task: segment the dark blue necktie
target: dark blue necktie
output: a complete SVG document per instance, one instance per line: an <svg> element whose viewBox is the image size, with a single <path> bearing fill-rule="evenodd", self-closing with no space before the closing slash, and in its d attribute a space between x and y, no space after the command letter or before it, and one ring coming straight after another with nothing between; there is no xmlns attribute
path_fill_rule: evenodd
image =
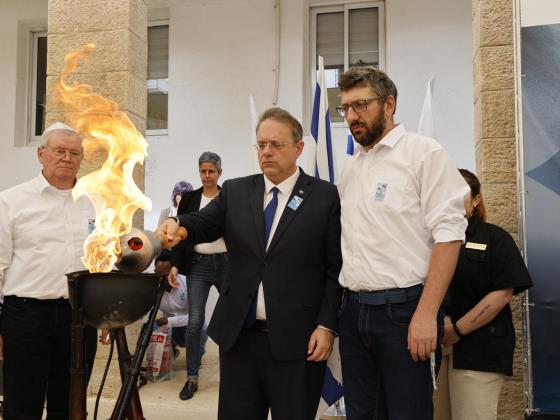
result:
<svg viewBox="0 0 560 420"><path fill-rule="evenodd" d="M278 190L277 186L272 188L273 197L266 207L264 211L264 245L266 250L271 230L274 218L278 205Z"/></svg>
<svg viewBox="0 0 560 420"><path fill-rule="evenodd" d="M272 188L273 197L266 207L263 213L264 219L264 246L266 252L267 245L275 215L278 205L278 190L277 186ZM248 328L254 324L256 320L256 313L258 294L258 289L257 292L253 298L251 304L245 323L245 326Z"/></svg>

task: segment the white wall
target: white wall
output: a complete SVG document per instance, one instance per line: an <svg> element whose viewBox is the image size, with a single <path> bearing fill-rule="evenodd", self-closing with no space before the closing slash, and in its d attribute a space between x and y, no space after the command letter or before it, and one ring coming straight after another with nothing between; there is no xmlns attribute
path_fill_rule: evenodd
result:
<svg viewBox="0 0 560 420"><path fill-rule="evenodd" d="M160 208L168 207L171 188L177 180L184 179L198 186L197 159L201 152L211 150L222 155L224 170L223 180L252 173L251 127L248 100L249 93L254 95L258 113L271 106L274 91L275 27L273 0L186 0L156 1L150 0L150 7L169 7L170 23L170 57L169 136L151 140L146 173L146 193L153 201L153 211L146 214L146 227L154 228ZM397 118L410 130L416 130L427 80L435 76L434 109L437 138L446 148L457 165L474 169L472 82L471 1L424 0L420 1L388 0L386 4L387 71L397 84L399 95ZM19 20L47 19L47 0L0 0L0 36L2 51L0 63L0 123L4 134L0 142L0 190L34 176L38 170L34 147L14 147L15 96L17 49L17 25ZM300 119L308 117L310 97L307 93L308 4L319 5L325 3L317 0L281 0L281 61L278 105L287 109ZM335 133L335 148L339 164L343 163L346 144L346 129L337 129Z"/></svg>
<svg viewBox="0 0 560 420"><path fill-rule="evenodd" d="M151 142L146 184L147 192L154 202L154 211L146 215L146 226L154 226L160 209L168 205L169 195L174 182L182 178L198 186L197 159L201 152L211 149L222 156L224 171L223 180L251 173L253 169L250 145L251 132L248 96L254 94L258 113L272 105L274 78L275 24L272 0L219 0L200 2L175 0L170 3L170 106L168 138ZM434 117L437 136L458 166L474 169L474 132L472 90L472 42L470 1L427 0L412 2L405 0L391 0L386 3L387 70L399 89L397 120L403 122L409 130L416 131L427 82L430 77L435 77L434 98ZM310 98L306 94L308 26L308 4L315 6L326 3L319 1L281 0L281 57L279 106L286 108L299 119L308 114ZM346 128L332 130L339 167L343 164L346 145Z"/></svg>
<svg viewBox="0 0 560 420"><path fill-rule="evenodd" d="M457 166L475 170L474 147L474 120L473 91L471 1L425 0L419 1L397 0L389 0L386 5L387 19L387 71L396 84L399 91L397 110L397 120L403 122L409 131L416 131L428 79L435 76L433 103L434 122L437 140L444 146Z"/></svg>
<svg viewBox="0 0 560 420"><path fill-rule="evenodd" d="M0 126L2 130L2 136L0 140L0 191L28 179L39 173L40 167L36 157L36 147L16 147L16 84L19 77L26 76L17 73L18 48L27 48L26 42L18 41L18 22L24 22L28 24L35 24L43 19L46 24L47 14L47 0L0 0L0 114ZM17 130L23 130L18 125Z"/></svg>

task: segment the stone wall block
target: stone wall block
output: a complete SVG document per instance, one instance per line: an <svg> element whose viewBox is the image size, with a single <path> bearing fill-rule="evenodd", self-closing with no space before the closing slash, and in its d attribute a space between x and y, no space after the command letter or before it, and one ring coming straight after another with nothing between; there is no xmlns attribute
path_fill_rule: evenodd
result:
<svg viewBox="0 0 560 420"><path fill-rule="evenodd" d="M481 89L481 81L480 81L483 77L480 60L481 58L480 50L479 48L473 58L473 96L476 100L480 95Z"/></svg>
<svg viewBox="0 0 560 420"><path fill-rule="evenodd" d="M513 47L509 45L507 46L481 47L475 59L474 66L475 79L478 79L479 86L475 87L482 91L499 90L506 90L511 89L514 84L513 71L514 64L513 61Z"/></svg>
<svg viewBox="0 0 560 420"><path fill-rule="evenodd" d="M513 41L513 0L480 0L479 9L480 7L480 46L512 45Z"/></svg>
<svg viewBox="0 0 560 420"><path fill-rule="evenodd" d="M522 420L524 411L524 403L523 386L522 382L506 378L504 382L500 396L498 407L498 420Z"/></svg>
<svg viewBox="0 0 560 420"><path fill-rule="evenodd" d="M480 12L479 11L480 0L472 0L472 7L471 12L472 10L472 17L474 20L475 15Z"/></svg>
<svg viewBox="0 0 560 420"><path fill-rule="evenodd" d="M147 44L147 36L148 14L148 9L146 1L142 0L129 0L130 5L129 7L128 24L128 28L134 33L143 41Z"/></svg>
<svg viewBox="0 0 560 420"><path fill-rule="evenodd" d="M127 109L128 110L137 115L140 116L146 115L147 109L147 89L145 79L141 79L129 73L127 79L126 97Z"/></svg>
<svg viewBox="0 0 560 420"><path fill-rule="evenodd" d="M474 125L475 146L475 150L477 149L478 145L482 138L482 101L480 95L475 92L474 103L475 114ZM477 168L479 162L477 160Z"/></svg>
<svg viewBox="0 0 560 420"><path fill-rule="evenodd" d="M515 99L513 89L510 90L483 92L479 96L481 114L477 114L480 121L480 138L508 138L515 137Z"/></svg>
<svg viewBox="0 0 560 420"><path fill-rule="evenodd" d="M72 74L66 78L66 83L70 85L77 83L90 85L92 92L96 93L114 101L118 104L120 110L127 110L128 106L128 101L129 76L127 72L118 72L87 74ZM54 99L53 91L55 92L58 76L48 76L47 79L47 109L51 112L62 112L63 108L62 104Z"/></svg>
<svg viewBox="0 0 560 420"><path fill-rule="evenodd" d="M68 123L65 118L62 112L53 112L48 109L47 107L47 111L45 115L45 127L47 127L56 122L64 122Z"/></svg>
<svg viewBox="0 0 560 420"><path fill-rule="evenodd" d="M473 45L473 57L477 53L480 47L481 37L481 21L480 12L481 8L478 0L473 0L473 10L472 23Z"/></svg>
<svg viewBox="0 0 560 420"><path fill-rule="evenodd" d="M92 54L79 62L79 66L75 74L101 73L119 71L129 71L142 78L146 78L147 70L146 60L147 51L141 53L140 46L133 47L129 44L137 39L131 39L134 35L127 29L116 29L116 30L59 35L55 34L49 34L48 41L48 49L61 52L60 54L48 54L47 63L47 75L59 74L62 70L64 65L64 56L68 53L77 49L89 43L94 43L96 47Z"/></svg>
<svg viewBox="0 0 560 420"><path fill-rule="evenodd" d="M517 188L516 184L482 184L482 192L488 212L488 221L501 227L511 233L518 231L517 224Z"/></svg>
<svg viewBox="0 0 560 420"><path fill-rule="evenodd" d="M516 342L513 363L513 374L512 378L519 381L523 381L524 373L523 349L522 344L522 329L515 329L516 337Z"/></svg>
<svg viewBox="0 0 560 420"><path fill-rule="evenodd" d="M138 30L138 35L142 37L142 32L140 26L144 17L144 29L145 31L147 20L147 8L144 0L82 0L78 1L60 0L49 0L49 33L64 34L82 32L88 32L110 30L117 28L129 28ZM60 10L65 10L66 13L59 13Z"/></svg>
<svg viewBox="0 0 560 420"><path fill-rule="evenodd" d="M516 145L515 138L508 138L506 139L481 139L476 148L477 175L482 182L503 183L516 183Z"/></svg>
<svg viewBox="0 0 560 420"><path fill-rule="evenodd" d="M127 115L138 131L144 136L145 136L146 126L146 120L133 113L129 111L127 111Z"/></svg>

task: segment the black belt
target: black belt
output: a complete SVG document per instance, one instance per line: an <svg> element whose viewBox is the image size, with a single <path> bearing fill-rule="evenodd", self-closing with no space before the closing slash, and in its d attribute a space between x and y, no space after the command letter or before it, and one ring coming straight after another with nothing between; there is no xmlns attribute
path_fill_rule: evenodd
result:
<svg viewBox="0 0 560 420"><path fill-rule="evenodd" d="M406 288L399 288L367 292L369 291L363 291L357 292L346 289L346 293L349 298L363 304L374 306L403 303L422 294L423 288L423 283Z"/></svg>
<svg viewBox="0 0 560 420"><path fill-rule="evenodd" d="M69 300L67 298L49 299L41 299L26 297L19 297L14 295L4 296L4 302L9 304L13 303L40 304L45 304L43 305L52 304L62 304L64 305L69 304Z"/></svg>
<svg viewBox="0 0 560 420"><path fill-rule="evenodd" d="M247 328L248 331L263 332L268 332L269 330L268 325L266 320L256 320L251 326Z"/></svg>

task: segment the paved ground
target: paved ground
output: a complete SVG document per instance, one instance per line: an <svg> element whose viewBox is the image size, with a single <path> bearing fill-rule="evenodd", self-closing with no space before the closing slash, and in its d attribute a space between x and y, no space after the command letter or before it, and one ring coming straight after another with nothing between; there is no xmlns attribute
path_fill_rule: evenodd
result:
<svg viewBox="0 0 560 420"><path fill-rule="evenodd" d="M202 360L202 366L200 371L199 388L192 399L185 401L181 401L178 395L186 379L185 364L185 350L181 348L181 353L174 363L174 374L172 380L156 383L149 383L140 389L140 394L144 415L147 420L215 420L217 413L219 378L218 349L212 341L208 340L207 351ZM114 399L101 399L99 407L98 420L104 420L109 418L115 403ZM93 420L95 398L88 398L88 418Z"/></svg>

